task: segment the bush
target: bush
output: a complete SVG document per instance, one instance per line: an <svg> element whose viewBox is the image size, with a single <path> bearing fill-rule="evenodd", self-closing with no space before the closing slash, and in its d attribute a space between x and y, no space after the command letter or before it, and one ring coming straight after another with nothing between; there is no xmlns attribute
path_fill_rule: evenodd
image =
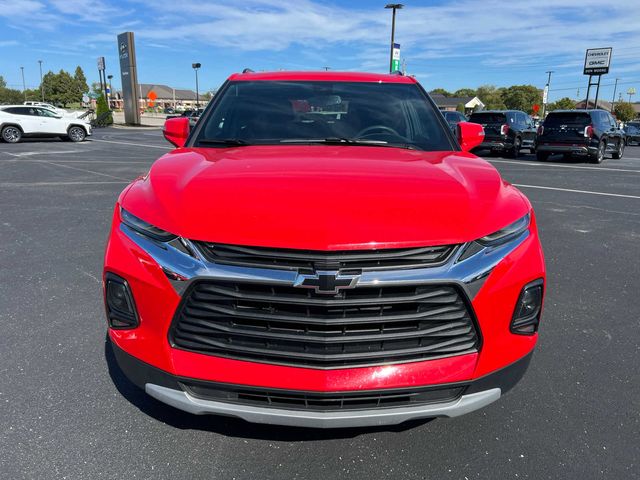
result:
<svg viewBox="0 0 640 480"><path fill-rule="evenodd" d="M97 100L97 104L96 113L97 118L100 118L103 114L108 113L105 117L100 124L109 125L113 124L113 118L111 112L108 107L105 99L103 95L100 95Z"/></svg>

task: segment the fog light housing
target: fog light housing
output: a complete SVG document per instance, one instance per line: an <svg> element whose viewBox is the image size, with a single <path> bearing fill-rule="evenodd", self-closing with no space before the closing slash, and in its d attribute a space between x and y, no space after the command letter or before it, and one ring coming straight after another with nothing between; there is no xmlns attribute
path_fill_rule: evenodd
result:
<svg viewBox="0 0 640 480"><path fill-rule="evenodd" d="M518 299L510 326L510 331L515 334L527 335L531 335L537 332L541 315L543 300L544 283L542 278L526 285L522 290Z"/></svg>
<svg viewBox="0 0 640 480"><path fill-rule="evenodd" d="M105 303L108 322L110 328L117 329L127 329L136 328L139 324L138 317L130 287L127 281L121 277L108 272L105 276Z"/></svg>

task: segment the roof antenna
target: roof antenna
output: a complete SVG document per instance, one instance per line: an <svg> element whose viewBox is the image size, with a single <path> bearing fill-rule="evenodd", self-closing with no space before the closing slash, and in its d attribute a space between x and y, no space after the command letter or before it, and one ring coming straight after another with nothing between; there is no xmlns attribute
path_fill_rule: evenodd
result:
<svg viewBox="0 0 640 480"><path fill-rule="evenodd" d="M242 73L244 74L249 73L255 73L254 70L253 70L249 68L244 68L246 69L243 69Z"/></svg>

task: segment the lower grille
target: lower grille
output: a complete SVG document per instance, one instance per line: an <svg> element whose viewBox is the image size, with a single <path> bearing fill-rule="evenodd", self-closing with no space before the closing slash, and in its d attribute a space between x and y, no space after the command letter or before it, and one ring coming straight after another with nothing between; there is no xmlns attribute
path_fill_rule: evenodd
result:
<svg viewBox="0 0 640 480"><path fill-rule="evenodd" d="M347 392L332 392L328 393L295 391L217 384L182 383L182 387L192 396L207 400L272 408L283 408L293 410L322 411L349 410L357 410L393 407L413 406L454 401L461 396L466 386L454 386L446 388L428 388L387 390Z"/></svg>
<svg viewBox="0 0 640 480"><path fill-rule="evenodd" d="M195 352L252 361L318 368L338 368L415 361L474 352L478 349L479 339L469 306L456 285L440 285L361 287L342 290L333 297L301 288L253 283L200 280L193 283L185 293L169 332L170 342L175 347Z"/></svg>

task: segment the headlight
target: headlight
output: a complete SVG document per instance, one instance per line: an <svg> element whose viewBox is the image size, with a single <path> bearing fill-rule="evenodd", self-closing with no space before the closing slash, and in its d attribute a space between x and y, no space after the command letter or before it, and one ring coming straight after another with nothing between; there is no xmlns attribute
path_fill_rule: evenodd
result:
<svg viewBox="0 0 640 480"><path fill-rule="evenodd" d="M178 237L177 236L152 225L131 214L121 207L120 210L120 216L123 223L134 230L155 240L163 242L168 242Z"/></svg>
<svg viewBox="0 0 640 480"><path fill-rule="evenodd" d="M509 225L493 233L477 240L477 242L484 246L493 246L501 244L511 239L516 237L528 229L530 222L530 214L527 213L526 215Z"/></svg>

